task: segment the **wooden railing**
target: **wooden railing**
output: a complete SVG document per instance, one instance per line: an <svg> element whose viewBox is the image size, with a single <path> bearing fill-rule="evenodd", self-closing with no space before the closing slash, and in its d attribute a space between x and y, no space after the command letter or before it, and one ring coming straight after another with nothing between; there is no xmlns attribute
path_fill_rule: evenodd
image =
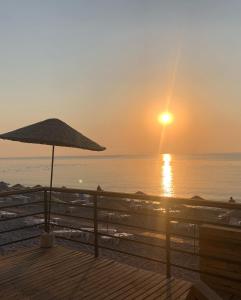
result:
<svg viewBox="0 0 241 300"><path fill-rule="evenodd" d="M92 190L61 188L52 188L53 195L69 194L88 195L92 197L92 205L83 205L79 203L74 203L64 199L61 201L52 200L52 212L48 211L50 206L48 200L49 188L43 187L44 188L27 189L15 191L9 191L0 193L0 198L17 195L41 193L43 198L42 200L3 206L0 206L0 210L33 205L41 206L42 210L22 215L21 214L11 218L1 218L0 222L21 218L39 215L43 216L45 220L41 223L44 231L48 232L54 227L72 230L78 230L93 235L93 242L78 240L63 236L57 236L58 239L79 243L85 245L94 247L94 254L97 258L101 249L134 256L138 258L147 259L151 261L160 263L166 266L166 277L172 276L172 268L177 268L192 272L218 277L236 282L240 282L240 278L234 277L230 278L221 274L214 274L207 272L185 265L181 265L172 261L171 253L178 253L204 258L210 258L227 262L241 265L241 261L233 261L232 258L218 258L213 256L208 253L200 255L199 251L192 251L176 248L172 246L172 238L177 238L188 239L198 241L198 236L192 236L184 232L174 232L172 229L172 222L192 224L197 228L203 224L220 224L211 220L204 220L195 217L185 216L176 216L172 214L173 207L179 206L183 206L218 208L228 210L237 211L241 211L241 204L237 203L228 203L198 199L191 199L155 196L140 194L121 193ZM112 224L113 226L129 228L133 232L137 232L137 237L140 232L145 230L157 234L164 234L165 238L165 243L164 245L146 241L142 239L131 239L127 237L114 236L108 232L101 232L99 226L105 222L98 216L101 211L121 213L126 213L144 218L160 218L159 214L152 211L147 212L147 210L135 211L121 208L117 205L114 206L108 205L103 206L103 199L110 199L117 204L120 200L127 199L146 201L149 203L157 203L166 211L161 216L164 222L163 228L153 227L149 228L145 226L129 222L127 223L108 219L108 224ZM139 253L131 253L118 247L113 248L99 243L99 238L104 236L139 245L139 249L146 247L150 247L166 252L165 260L156 259L155 257L147 257ZM56 207L69 207L69 206L92 211L92 215L79 215L66 213L64 210L56 210ZM82 220L87 223L93 221L93 230L90 230L76 226L74 220ZM68 220L67 224L56 224L52 221L54 216L60 217L64 220ZM26 228L24 227L6 230L0 232L0 234L10 233L14 231ZM241 226L235 226L227 224L222 224L223 227L240 229ZM27 239L23 238L9 243L21 242ZM0 247L8 245L6 243L0 244ZM28 229L37 225L29 225ZM33 239L40 235L34 235ZM52 219L48 217L51 214ZM72 221L73 224L68 224ZM26 238L31 239L31 237Z"/></svg>

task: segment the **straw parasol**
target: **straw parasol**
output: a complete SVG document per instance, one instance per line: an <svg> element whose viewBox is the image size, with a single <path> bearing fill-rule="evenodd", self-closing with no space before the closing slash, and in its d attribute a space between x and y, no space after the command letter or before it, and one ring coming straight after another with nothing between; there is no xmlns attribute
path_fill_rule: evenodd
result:
<svg viewBox="0 0 241 300"><path fill-rule="evenodd" d="M0 191L5 191L9 188L9 184L3 181L0 181Z"/></svg>
<svg viewBox="0 0 241 300"><path fill-rule="evenodd" d="M106 148L99 145L71 127L64 122L58 119L48 119L43 121L42 121L4 134L1 134L0 137L2 139L27 143L51 145L52 147L51 175L50 180L50 186L49 207L48 218L50 218L51 193L52 189L54 157L55 146L61 146L66 147L77 148L94 151L102 151Z"/></svg>
<svg viewBox="0 0 241 300"><path fill-rule="evenodd" d="M20 189L24 189L26 187L20 184L16 184L12 186L11 185L11 189L20 190Z"/></svg>

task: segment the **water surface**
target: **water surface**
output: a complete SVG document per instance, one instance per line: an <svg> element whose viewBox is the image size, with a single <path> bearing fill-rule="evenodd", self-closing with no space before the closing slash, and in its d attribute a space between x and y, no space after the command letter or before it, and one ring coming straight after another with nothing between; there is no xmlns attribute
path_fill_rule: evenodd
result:
<svg viewBox="0 0 241 300"><path fill-rule="evenodd" d="M158 156L119 156L97 157L78 157L72 158L68 157L56 158L54 172L54 186L61 186L92 189L96 188L98 184L105 190L124 192L131 192L142 191L150 194L170 196L187 197L198 195L211 200L228 200L231 195L236 199L241 199L241 154L223 154L201 155L178 155L165 154ZM19 183L32 186L37 184L48 185L50 172L50 158L19 158L17 159L0 159L0 180L5 181L11 184Z"/></svg>

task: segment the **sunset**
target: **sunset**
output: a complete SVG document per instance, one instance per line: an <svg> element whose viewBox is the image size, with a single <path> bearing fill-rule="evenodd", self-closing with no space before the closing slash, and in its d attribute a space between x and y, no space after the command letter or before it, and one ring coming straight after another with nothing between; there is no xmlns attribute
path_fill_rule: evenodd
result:
<svg viewBox="0 0 241 300"><path fill-rule="evenodd" d="M0 297L4 300L49 299L77 300L81 299L104 300L164 299L169 300L241 300L241 290L241 109L241 0L118 0L44 0L40 1L20 0L0 1L0 77L1 116L0 121Z"/></svg>
<svg viewBox="0 0 241 300"><path fill-rule="evenodd" d="M166 125L171 124L173 121L173 115L171 113L167 112L166 112L164 113L163 113L158 116L158 120L161 124Z"/></svg>

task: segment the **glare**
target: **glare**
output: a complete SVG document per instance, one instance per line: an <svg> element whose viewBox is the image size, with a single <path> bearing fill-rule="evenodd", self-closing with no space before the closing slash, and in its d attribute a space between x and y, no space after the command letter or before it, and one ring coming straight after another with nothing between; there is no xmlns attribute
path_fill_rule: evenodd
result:
<svg viewBox="0 0 241 300"><path fill-rule="evenodd" d="M172 158L171 154L163 154L162 158L165 165L169 165L172 159Z"/></svg>
<svg viewBox="0 0 241 300"><path fill-rule="evenodd" d="M164 125L166 125L172 123L173 119L173 115L170 113L169 112L165 112L165 113L160 114L158 117L159 124L160 123Z"/></svg>
<svg viewBox="0 0 241 300"><path fill-rule="evenodd" d="M172 196L173 194L173 177L171 161L172 161L172 156L169 154L163 154L162 157L162 181L163 195L166 196Z"/></svg>

